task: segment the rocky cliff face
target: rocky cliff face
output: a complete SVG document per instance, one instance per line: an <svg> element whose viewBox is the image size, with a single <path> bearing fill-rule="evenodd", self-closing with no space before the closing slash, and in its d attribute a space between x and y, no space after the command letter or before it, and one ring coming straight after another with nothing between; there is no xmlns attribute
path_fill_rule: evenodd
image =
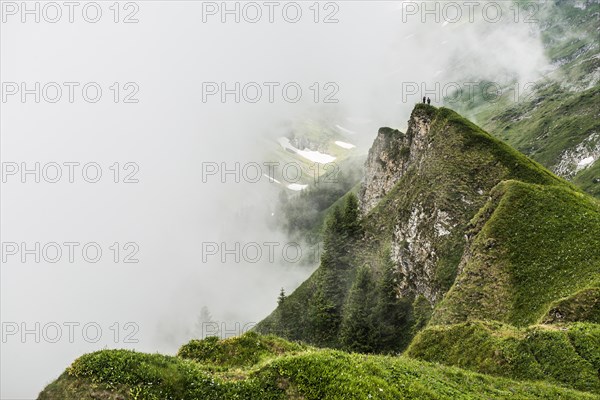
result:
<svg viewBox="0 0 600 400"><path fill-rule="evenodd" d="M394 186L402 177L410 165L418 165L418 160L423 153L431 123L430 117L424 113L415 113L409 122L409 126L406 134L391 128L381 128L369 152L365 167L365 176L360 197L362 213L368 213Z"/></svg>
<svg viewBox="0 0 600 400"><path fill-rule="evenodd" d="M399 157L400 153L409 149L409 141L406 135L397 130L389 128L380 128L377 136L369 152L365 167L365 173L364 182L361 188L360 199L361 211L365 214L372 210L377 204L391 189L398 181L405 171L405 167L407 164L407 157Z"/></svg>
<svg viewBox="0 0 600 400"><path fill-rule="evenodd" d="M550 177L516 153L475 126L455 118L456 114L419 104L413 111L406 134L389 128L381 128L369 153L365 168L365 177L360 193L361 209L367 220L372 220L377 240L389 241L392 261L397 268L399 277L397 289L404 297L423 296L433 306L439 302L454 280L465 243L465 229L470 219L486 201L488 192L499 182L526 172L528 180L540 181ZM390 229L383 234L376 225L384 218Z"/></svg>
<svg viewBox="0 0 600 400"><path fill-rule="evenodd" d="M557 175L572 179L578 173L592 166L596 161L600 160L600 133L593 132L580 143L574 147L566 150L561 154L558 165L554 167L554 171Z"/></svg>
<svg viewBox="0 0 600 400"><path fill-rule="evenodd" d="M381 128L369 153L365 168L365 177L360 194L361 211L367 215L403 178L416 184L410 189L415 192L416 196L410 196L413 201L407 202L399 207L389 216L396 219L391 234L391 257L399 272L398 291L403 296L415 296L422 295L431 305L435 304L445 290L439 283L438 267L440 263L439 252L454 230L462 221L455 211L455 205L450 205L437 196L426 193L436 185L436 177L427 183L429 165L436 162L435 157L442 138L432 134L431 129L433 116L426 107L416 108L410 120L406 134L389 128ZM476 201L467 195L462 197L460 202L466 206ZM425 182L418 182L420 178L425 178ZM474 193L479 198L482 193Z"/></svg>

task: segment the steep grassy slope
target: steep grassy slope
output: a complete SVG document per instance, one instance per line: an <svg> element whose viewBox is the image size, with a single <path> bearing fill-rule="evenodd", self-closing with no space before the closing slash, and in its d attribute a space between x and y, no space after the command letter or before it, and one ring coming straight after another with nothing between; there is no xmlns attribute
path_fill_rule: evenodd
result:
<svg viewBox="0 0 600 400"><path fill-rule="evenodd" d="M448 365L452 365L488 374L504 376L515 379L544 380L576 389L600 393L600 325L580 323L562 327L556 326L534 326L527 329L519 329L498 323L475 321L460 324L427 328L417 335L406 352L407 356Z"/></svg>
<svg viewBox="0 0 600 400"><path fill-rule="evenodd" d="M470 222L466 230L467 242L455 282L442 301L435 307L428 327L417 334L406 354L412 357L518 379L543 379L573 388L600 393L600 327L598 323L600 315L600 202L565 185L540 185L511 180L501 182L490 192L489 199ZM574 322L588 321L593 323L567 326L529 325L540 323ZM483 322L475 320L501 321L515 326L492 322Z"/></svg>
<svg viewBox="0 0 600 400"><path fill-rule="evenodd" d="M302 350L295 344L251 333L238 338L184 346L180 352L188 358L146 354L122 350L106 350L85 355L76 360L61 376L40 394L38 400L147 399L173 400L272 399L391 399L537 399L541 398L592 399L592 395L539 382L518 382L503 378L495 378L451 367L439 366L402 357L368 356L337 351L306 348ZM233 353L238 361L233 363L225 362ZM206 357L206 348L211 348L211 357ZM257 349L261 357L255 356Z"/></svg>
<svg viewBox="0 0 600 400"><path fill-rule="evenodd" d="M538 322L548 311L553 302L586 288L600 286L600 202L579 192L575 192L566 187L533 185L515 181L502 182L491 193L491 199L473 220L467 232L471 238L460 265L460 272L455 283L433 314L431 324L444 324L460 322L470 319L488 319L502 321L518 326L525 326Z"/></svg>

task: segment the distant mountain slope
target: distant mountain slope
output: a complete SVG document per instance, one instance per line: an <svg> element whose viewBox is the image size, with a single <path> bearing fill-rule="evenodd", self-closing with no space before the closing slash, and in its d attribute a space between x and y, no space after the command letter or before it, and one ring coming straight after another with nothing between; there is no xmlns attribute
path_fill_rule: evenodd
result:
<svg viewBox="0 0 600 400"><path fill-rule="evenodd" d="M596 0L554 0L541 2L537 6L541 39L552 68L537 82L511 82L501 91L505 94L492 102L486 101L480 97L462 102L452 101L451 107L479 123L484 129L507 142L561 176L570 179L591 194L600 198L600 32L600 2ZM519 89L515 94L515 84Z"/></svg>

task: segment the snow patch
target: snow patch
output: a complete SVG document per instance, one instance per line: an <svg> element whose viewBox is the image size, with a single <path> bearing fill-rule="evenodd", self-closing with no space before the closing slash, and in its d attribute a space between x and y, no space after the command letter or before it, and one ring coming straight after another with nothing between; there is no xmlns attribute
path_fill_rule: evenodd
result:
<svg viewBox="0 0 600 400"><path fill-rule="evenodd" d="M294 183L295 184L289 184L287 187L287 188L295 191L299 191L303 190L309 186L307 185L298 184Z"/></svg>
<svg viewBox="0 0 600 400"><path fill-rule="evenodd" d="M581 169L585 168L590 165L595 161L594 158L595 157L589 156L579 161L577 165L577 169Z"/></svg>
<svg viewBox="0 0 600 400"><path fill-rule="evenodd" d="M336 158L336 157L316 151L308 150L309 149L300 150L295 147L291 144L289 139L285 137L281 137L277 140L283 148L285 150L299 155L310 161L322 164L332 163Z"/></svg>
<svg viewBox="0 0 600 400"><path fill-rule="evenodd" d="M554 168L554 172L558 175L563 177L570 178L577 174L577 173L593 164L596 160L600 159L600 134L596 133L593 133L574 148L564 151L560 158L558 165Z"/></svg>
<svg viewBox="0 0 600 400"><path fill-rule="evenodd" d="M335 141L334 143L338 146L343 148L346 149L351 149L356 147L355 145L348 143L340 141Z"/></svg>
<svg viewBox="0 0 600 400"><path fill-rule="evenodd" d="M274 182L280 184L281 184L281 182L274 178L264 173L263 172L263 176L267 177L268 178L270 182Z"/></svg>
<svg viewBox="0 0 600 400"><path fill-rule="evenodd" d="M291 150L292 152L296 152L294 151L297 150L294 146L292 146L289 139L285 137L281 137L277 139L279 143L284 149L285 150Z"/></svg>
<svg viewBox="0 0 600 400"><path fill-rule="evenodd" d="M306 150L298 150L297 153L303 157L311 161L322 164L327 164L335 161L336 157L316 151Z"/></svg>

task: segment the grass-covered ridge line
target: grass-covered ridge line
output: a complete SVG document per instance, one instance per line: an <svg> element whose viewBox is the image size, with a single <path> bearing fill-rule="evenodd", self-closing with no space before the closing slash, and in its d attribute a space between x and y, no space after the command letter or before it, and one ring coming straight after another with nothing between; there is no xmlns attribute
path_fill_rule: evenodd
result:
<svg viewBox="0 0 600 400"><path fill-rule="evenodd" d="M253 346L248 347L254 340L272 342L275 338L263 338L250 332L238 339L231 339L225 344L211 340L210 347L230 350L239 355L246 354L248 358L240 363L245 368L233 367L227 371L212 372L215 367L210 361L202 363L178 357L139 353L125 350L105 350L85 355L77 359L58 380L48 386L39 396L39 400L146 399L166 400L227 399L303 399L307 400L336 399L446 399L527 399L548 398L593 399L593 395L540 382L519 382L508 379L488 376L452 367L446 367L403 357L371 356L328 350L307 349L297 352L274 354L261 360L258 364L251 365ZM297 348L298 344L278 342L284 348Z"/></svg>
<svg viewBox="0 0 600 400"><path fill-rule="evenodd" d="M415 338L406 353L410 357L459 367L488 374L508 377L521 380L543 380L568 387L600 394L600 328L599 324L580 323L564 326L552 326L540 325L521 329L495 322L472 321L464 323L446 326L432 326L420 332Z"/></svg>
<svg viewBox="0 0 600 400"><path fill-rule="evenodd" d="M552 185L559 184L566 185L577 191L578 189L564 179L558 177L538 163L529 158L506 143L493 136L469 120L452 110L447 108L441 107L437 114L434 123L441 124L446 124L457 134L462 134L463 138L463 145L465 150L470 150L475 149L480 152L484 153L488 153L494 156L496 162L504 166L511 176L503 179L514 179L531 183L548 184Z"/></svg>
<svg viewBox="0 0 600 400"><path fill-rule="evenodd" d="M459 322L469 319L488 319L502 321L518 326L528 326L541 320L554 302L587 288L598 287L600 282L600 247L597 242L600 237L600 202L589 196L562 186L533 185L515 181L506 181L495 188L488 203L472 221L470 233L472 240L461 263L461 271L455 284L434 313L432 324L439 324Z"/></svg>
<svg viewBox="0 0 600 400"><path fill-rule="evenodd" d="M259 335L253 332L250 332L245 335L222 340L217 337L211 337L201 340L192 340L180 348L177 354L181 358L193 360L201 363L228 368L229 367L248 367L255 365L264 360L279 355L306 351L308 347L299 343L287 341L272 335Z"/></svg>

